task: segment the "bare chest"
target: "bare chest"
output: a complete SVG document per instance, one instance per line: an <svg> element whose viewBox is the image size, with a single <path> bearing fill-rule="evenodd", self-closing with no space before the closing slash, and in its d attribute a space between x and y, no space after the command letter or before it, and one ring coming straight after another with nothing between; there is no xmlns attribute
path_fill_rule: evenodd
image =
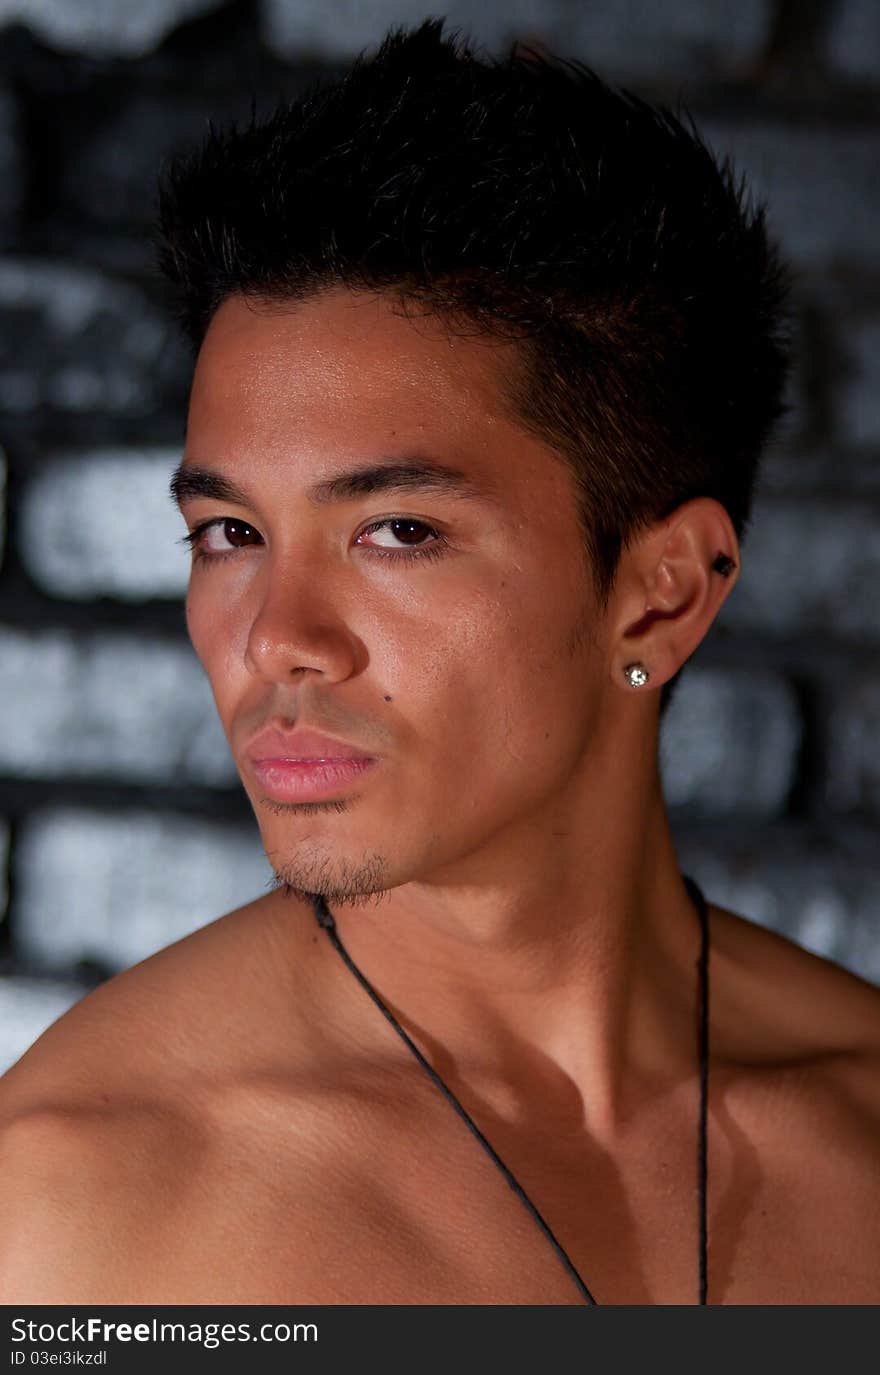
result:
<svg viewBox="0 0 880 1375"><path fill-rule="evenodd" d="M249 1140L237 1132L220 1144L178 1192L174 1212L159 1216L140 1252L137 1275L144 1301L309 1304L582 1304L587 1301L553 1237L599 1304L696 1304L699 1296L700 1218L696 1145L694 1134L665 1133L617 1156L580 1139L495 1129L492 1143L511 1169L532 1206L526 1203L459 1120L436 1118L382 1125L368 1116L348 1122L346 1131L288 1140L276 1133ZM708 1156L708 1301L713 1304L880 1303L880 1191L847 1166L845 1155L823 1156L790 1140L785 1150L774 1133L746 1139L733 1122L716 1120Z"/></svg>

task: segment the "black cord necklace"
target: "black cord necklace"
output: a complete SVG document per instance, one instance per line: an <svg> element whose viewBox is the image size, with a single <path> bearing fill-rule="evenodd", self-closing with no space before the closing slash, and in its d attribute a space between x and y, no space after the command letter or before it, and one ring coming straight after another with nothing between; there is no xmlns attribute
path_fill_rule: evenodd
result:
<svg viewBox="0 0 880 1375"><path fill-rule="evenodd" d="M460 1102L433 1068L351 958L338 936L335 920L322 896L311 895L316 921L325 931L345 963L436 1085L441 1091L498 1168L548 1240L587 1304L596 1305L596 1301L575 1266L535 1205ZM708 908L700 887L689 876L681 875L699 912L702 937L698 968L698 1048L700 1072L700 1103L698 1137L699 1244L699 1304L707 1305L707 1119L708 1097L708 970L709 936Z"/></svg>

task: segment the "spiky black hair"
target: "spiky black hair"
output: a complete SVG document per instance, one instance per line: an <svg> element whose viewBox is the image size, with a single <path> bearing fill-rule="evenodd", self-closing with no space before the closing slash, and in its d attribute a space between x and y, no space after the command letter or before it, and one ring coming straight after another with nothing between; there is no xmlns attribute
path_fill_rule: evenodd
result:
<svg viewBox="0 0 880 1375"><path fill-rule="evenodd" d="M169 161L159 178L159 265L176 290L182 324L196 351L219 304L232 293L297 301L333 286L383 291L456 324L519 341L519 366L509 370L507 395L519 423L558 452L573 473L587 567L601 610L607 605L621 553L637 532L699 494L723 504L740 540L746 533L760 456L782 406L789 351L785 308L790 275L767 232L763 206L755 205L727 159L717 161L689 118L611 88L584 64L520 51L501 59L483 56L435 17L413 29L391 28L373 55L361 54L344 77L241 127L212 128L200 148ZM661 713L680 674L662 689Z"/></svg>

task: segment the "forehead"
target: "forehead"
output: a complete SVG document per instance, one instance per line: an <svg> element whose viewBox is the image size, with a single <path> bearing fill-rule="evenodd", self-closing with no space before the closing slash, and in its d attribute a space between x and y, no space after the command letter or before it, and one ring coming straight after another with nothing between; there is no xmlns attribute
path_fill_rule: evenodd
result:
<svg viewBox="0 0 880 1375"><path fill-rule="evenodd" d="M204 410L235 406L251 424L271 415L274 424L283 417L293 422L321 418L358 424L372 417L395 423L390 404L424 424L441 423L447 431L465 427L476 411L485 425L507 414L502 389L504 370L517 366L517 359L511 345L485 336L458 337L435 318L423 315L407 318L389 297L339 288L301 303L265 302L253 305L237 295L224 301L213 318L198 358L191 403L191 420L200 421Z"/></svg>
<svg viewBox="0 0 880 1375"><path fill-rule="evenodd" d="M516 345L482 335L454 333L435 318L419 315L407 318L389 297L336 288L306 302L251 305L239 297L227 298L214 316L198 358L190 402L185 462L247 472L247 483L277 494L305 489L361 462L428 456L465 474L503 505L513 526L548 527L550 537L578 539L573 478L560 454L522 427L505 396L504 381L522 364Z"/></svg>
<svg viewBox="0 0 880 1375"><path fill-rule="evenodd" d="M552 462L553 452L518 425L504 394L504 379L521 365L516 345L472 332L465 336L451 331L435 318L418 314L408 319L389 297L336 288L306 302L251 304L237 296L226 299L212 319L198 358L190 400L187 448L193 459L240 457L333 459L429 450L471 467L503 465L508 480L539 478Z"/></svg>

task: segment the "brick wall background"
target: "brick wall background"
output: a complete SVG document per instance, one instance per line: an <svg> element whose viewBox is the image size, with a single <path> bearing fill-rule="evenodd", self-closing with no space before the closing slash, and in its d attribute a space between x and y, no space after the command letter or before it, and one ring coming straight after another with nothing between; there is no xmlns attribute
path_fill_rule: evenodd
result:
<svg viewBox="0 0 880 1375"><path fill-rule="evenodd" d="M6 868L0 941L0 1071L93 983L258 894L271 876L254 819L219 727L207 682L187 640L182 603L189 559L165 488L179 453L190 365L169 323L147 240L158 159L215 120L265 109L377 40L388 24L433 12L406 0L142 0L0 0L0 418L3 516L0 580L0 836ZM880 7L875 0L486 0L481 10L458 2L436 8L495 51L516 37L580 58L651 99L686 102L716 147L731 152L770 204L770 217L797 266L798 361L790 416L767 462L738 585L682 682L662 735L664 779L682 865L713 898L880 983L880 188Z"/></svg>

